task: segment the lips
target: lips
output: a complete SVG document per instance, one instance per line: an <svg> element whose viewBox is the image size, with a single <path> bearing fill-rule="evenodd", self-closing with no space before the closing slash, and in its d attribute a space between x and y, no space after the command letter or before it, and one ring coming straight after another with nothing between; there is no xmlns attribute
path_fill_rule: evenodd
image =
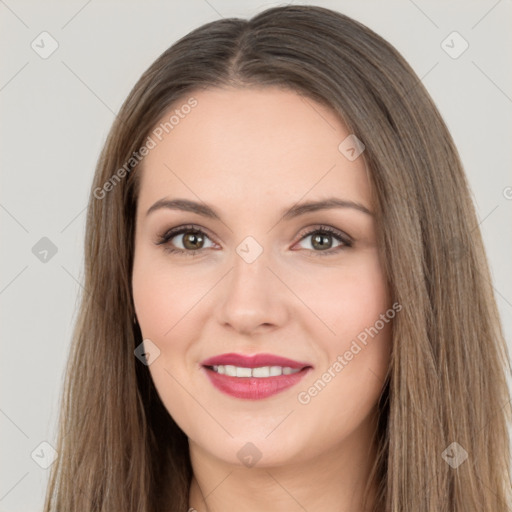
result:
<svg viewBox="0 0 512 512"><path fill-rule="evenodd" d="M248 368L255 368L269 366L276 366L289 367L295 369L302 369L312 365L308 363L300 362L271 354L258 354L249 356L233 353L228 353L209 358L201 363L204 366L232 365L234 366Z"/></svg>
<svg viewBox="0 0 512 512"><path fill-rule="evenodd" d="M297 384L313 367L309 364L270 354L258 354L251 356L245 356L240 354L228 353L207 359L201 363L203 370L214 387L225 394L235 398L255 400L263 399L284 391ZM285 368L289 371L285 374L254 377L254 371L246 370L242 372L243 376L228 375L224 370L236 368L243 369ZM244 376L248 373L253 376Z"/></svg>

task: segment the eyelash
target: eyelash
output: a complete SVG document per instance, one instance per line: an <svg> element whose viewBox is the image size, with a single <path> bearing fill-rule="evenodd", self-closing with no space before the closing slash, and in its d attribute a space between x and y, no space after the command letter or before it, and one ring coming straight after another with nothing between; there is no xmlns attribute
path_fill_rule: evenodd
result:
<svg viewBox="0 0 512 512"><path fill-rule="evenodd" d="M164 245L164 250L169 253L186 256L195 256L201 253L205 249L191 250L185 250L171 247L168 242L178 235L190 232L204 235L209 238L207 234L197 226L193 225L185 225L179 227L173 228L158 236L158 240L155 245ZM334 228L328 226L320 225L302 235L299 242L311 235L319 233L330 235L338 241L342 243L340 246L323 251L318 251L310 250L316 256L327 256L335 254L347 248L352 247L353 241L344 233Z"/></svg>

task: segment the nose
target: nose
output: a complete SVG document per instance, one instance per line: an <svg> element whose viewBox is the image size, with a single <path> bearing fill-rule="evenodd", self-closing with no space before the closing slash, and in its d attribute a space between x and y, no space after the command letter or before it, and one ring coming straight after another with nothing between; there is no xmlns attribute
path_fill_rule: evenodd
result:
<svg viewBox="0 0 512 512"><path fill-rule="evenodd" d="M218 321L225 327L229 327L238 333L247 335L262 332L267 332L283 326L290 317L290 307L291 293L279 278L277 266L269 251L264 250L258 254L254 252L254 246L241 244L234 253L232 268L224 280L223 285L219 287L216 314ZM244 251L249 246L249 251Z"/></svg>

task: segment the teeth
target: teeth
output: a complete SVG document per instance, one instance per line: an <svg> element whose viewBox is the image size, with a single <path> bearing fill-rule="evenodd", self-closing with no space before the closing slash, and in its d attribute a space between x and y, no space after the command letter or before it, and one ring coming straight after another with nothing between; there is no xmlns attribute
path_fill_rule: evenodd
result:
<svg viewBox="0 0 512 512"><path fill-rule="evenodd" d="M274 366L270 367L270 376L277 376L282 375L283 371L282 367L277 366Z"/></svg>
<svg viewBox="0 0 512 512"><path fill-rule="evenodd" d="M265 378L270 376L270 367L261 367L257 368L253 368L252 371L252 376L259 378Z"/></svg>
<svg viewBox="0 0 512 512"><path fill-rule="evenodd" d="M266 378L274 376L287 375L293 374L299 372L299 369L292 369L291 367L269 366L254 368L237 367L232 365L219 365L211 367L214 371L220 374L236 377L247 377Z"/></svg>
<svg viewBox="0 0 512 512"><path fill-rule="evenodd" d="M251 377L251 369L249 368L237 367L233 367L235 368L236 376L239 377Z"/></svg>

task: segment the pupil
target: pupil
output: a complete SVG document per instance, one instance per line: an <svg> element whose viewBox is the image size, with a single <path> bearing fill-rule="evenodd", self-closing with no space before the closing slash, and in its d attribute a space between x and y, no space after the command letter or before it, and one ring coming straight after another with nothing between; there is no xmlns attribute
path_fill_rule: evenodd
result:
<svg viewBox="0 0 512 512"><path fill-rule="evenodd" d="M188 243L191 246L187 248L194 249L198 249L197 245L201 243L202 239L201 234L191 233L190 232L185 235L184 240L184 245L186 248Z"/></svg>
<svg viewBox="0 0 512 512"><path fill-rule="evenodd" d="M321 249L329 248L333 244L329 243L330 237L330 235L318 234L313 237L312 244L314 247L318 247Z"/></svg>

